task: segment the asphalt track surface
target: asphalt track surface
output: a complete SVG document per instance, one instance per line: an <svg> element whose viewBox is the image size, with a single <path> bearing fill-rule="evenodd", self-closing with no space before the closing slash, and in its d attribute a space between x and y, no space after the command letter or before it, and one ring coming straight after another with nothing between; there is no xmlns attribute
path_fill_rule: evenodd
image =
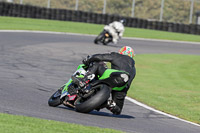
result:
<svg viewBox="0 0 200 133"><path fill-rule="evenodd" d="M48 106L47 102L50 96L62 85L66 82L84 57L91 54L117 51L122 45L129 45L135 49L136 54L159 53L193 54L198 55L200 54L200 44L176 43L172 42L150 41L126 39L120 40L118 45L111 44L107 46L93 44L94 36L88 36L64 34L52 34L20 32L0 32L0 112L9 114L22 115L66 122L98 127L115 129L127 132L140 133L200 133L200 127L195 125L178 120L152 111L144 108L126 100L122 114L118 116L112 114L105 109L101 110L100 112L94 111L88 114L78 113L73 110L63 106L53 108Z"/></svg>

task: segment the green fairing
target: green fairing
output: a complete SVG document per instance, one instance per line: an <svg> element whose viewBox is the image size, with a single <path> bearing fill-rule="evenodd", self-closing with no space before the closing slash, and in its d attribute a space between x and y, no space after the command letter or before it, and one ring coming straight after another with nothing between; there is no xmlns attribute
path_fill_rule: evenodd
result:
<svg viewBox="0 0 200 133"><path fill-rule="evenodd" d="M119 72L119 70L111 69L106 69L102 76L98 79L101 79L99 80L109 78L111 73L114 72Z"/></svg>
<svg viewBox="0 0 200 133"><path fill-rule="evenodd" d="M77 68L77 70L84 67L85 65L84 64L80 64Z"/></svg>
<svg viewBox="0 0 200 133"><path fill-rule="evenodd" d="M109 78L111 73L116 72L125 72L123 71L112 69L106 69L106 70L100 78L99 77L100 80L103 79ZM124 89L124 87L128 84L125 85L121 87L115 87L111 89L113 90L120 91Z"/></svg>
<svg viewBox="0 0 200 133"><path fill-rule="evenodd" d="M71 77L68 82L64 85L64 89L62 90L62 94L63 92L68 90L68 85L71 84L72 80Z"/></svg>

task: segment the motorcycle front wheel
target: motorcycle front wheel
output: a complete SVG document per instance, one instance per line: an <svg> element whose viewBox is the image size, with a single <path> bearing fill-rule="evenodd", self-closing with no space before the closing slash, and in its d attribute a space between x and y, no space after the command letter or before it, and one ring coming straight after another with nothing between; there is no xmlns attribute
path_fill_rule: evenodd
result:
<svg viewBox="0 0 200 133"><path fill-rule="evenodd" d="M101 41L104 36L104 31L101 33L95 38L94 43L97 44L100 42L101 42Z"/></svg>
<svg viewBox="0 0 200 133"><path fill-rule="evenodd" d="M49 98L48 103L49 106L55 107L61 104L60 95L61 97L61 91L59 90L57 91Z"/></svg>

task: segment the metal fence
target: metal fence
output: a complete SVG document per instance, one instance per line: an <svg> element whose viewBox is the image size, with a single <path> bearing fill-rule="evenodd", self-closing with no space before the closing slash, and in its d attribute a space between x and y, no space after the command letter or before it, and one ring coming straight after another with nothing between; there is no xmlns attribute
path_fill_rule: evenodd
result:
<svg viewBox="0 0 200 133"><path fill-rule="evenodd" d="M196 19L197 19L195 15L196 12L200 11L200 0L146 0L94 0L0 0L1 1L9 1L14 3L38 6L43 7L62 9L75 10L98 13L109 14L115 14L123 16L140 18L141 19L145 19L158 21L162 21L173 22L177 23L192 24L190 23L196 24Z"/></svg>

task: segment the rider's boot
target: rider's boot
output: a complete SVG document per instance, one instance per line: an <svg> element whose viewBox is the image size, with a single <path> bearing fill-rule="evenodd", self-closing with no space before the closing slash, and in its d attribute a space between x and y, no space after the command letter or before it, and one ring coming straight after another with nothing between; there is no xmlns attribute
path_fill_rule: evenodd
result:
<svg viewBox="0 0 200 133"><path fill-rule="evenodd" d="M113 113L113 114L118 115L121 113L121 108L120 110L119 106L117 106L115 102L112 100L108 100L107 105L107 107L105 107Z"/></svg>

